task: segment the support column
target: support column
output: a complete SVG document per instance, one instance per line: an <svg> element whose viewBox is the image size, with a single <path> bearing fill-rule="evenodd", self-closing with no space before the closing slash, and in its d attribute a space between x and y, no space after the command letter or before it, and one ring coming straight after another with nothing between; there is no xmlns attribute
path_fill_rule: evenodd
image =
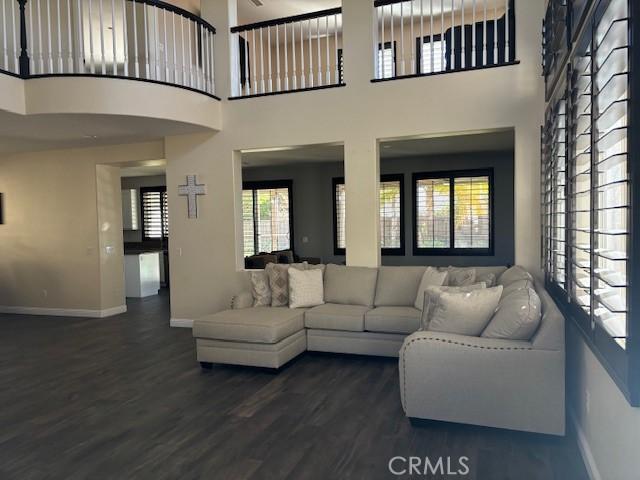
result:
<svg viewBox="0 0 640 480"><path fill-rule="evenodd" d="M238 83L232 81L231 74L237 69L231 69L231 65L236 65L235 62L239 62L238 55L238 48L230 43L230 28L237 25L237 0L203 0L201 3L201 17L216 28L216 33L214 37L214 62L216 85L216 95L221 98L226 98L232 93L231 86Z"/></svg>
<svg viewBox="0 0 640 480"><path fill-rule="evenodd" d="M375 138L365 137L346 140L344 148L345 162L346 216L346 265L376 267L380 265L379 190L379 158L378 145Z"/></svg>
<svg viewBox="0 0 640 480"><path fill-rule="evenodd" d="M373 54L374 36L374 10L373 1L353 0L343 0L342 4L343 20L343 47L345 82L348 87L362 88L363 85L369 85L371 80L374 76Z"/></svg>

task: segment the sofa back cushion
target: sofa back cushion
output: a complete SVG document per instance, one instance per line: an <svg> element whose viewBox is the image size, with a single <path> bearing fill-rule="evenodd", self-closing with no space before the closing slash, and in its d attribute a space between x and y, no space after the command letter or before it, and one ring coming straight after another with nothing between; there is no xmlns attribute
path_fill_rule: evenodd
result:
<svg viewBox="0 0 640 480"><path fill-rule="evenodd" d="M541 319L541 302L539 297L533 288L522 288L506 296L503 295L498 305L497 309L488 325L482 334L482 337L489 338L516 340L530 340L533 335L538 329Z"/></svg>
<svg viewBox="0 0 640 480"><path fill-rule="evenodd" d="M528 280L533 281L531 274L521 267L516 265L510 268L500 275L496 283L500 285L506 286L513 282L520 280Z"/></svg>
<svg viewBox="0 0 640 480"><path fill-rule="evenodd" d="M378 269L378 276L375 297L375 306L413 306L418 288L426 267L401 267L383 266Z"/></svg>
<svg viewBox="0 0 640 480"><path fill-rule="evenodd" d="M373 306L378 273L378 269L365 267L353 267L330 264L326 267L324 280L325 282L325 302L338 304L351 305Z"/></svg>

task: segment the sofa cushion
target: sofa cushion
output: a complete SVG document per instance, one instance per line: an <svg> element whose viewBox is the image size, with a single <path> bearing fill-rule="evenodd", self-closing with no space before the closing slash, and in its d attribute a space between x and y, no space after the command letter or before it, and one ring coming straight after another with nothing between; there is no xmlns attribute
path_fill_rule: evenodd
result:
<svg viewBox="0 0 640 480"><path fill-rule="evenodd" d="M348 305L373 306L378 270L376 268L342 266L330 264L326 267L324 280L325 282L325 302L330 303Z"/></svg>
<svg viewBox="0 0 640 480"><path fill-rule="evenodd" d="M252 287L253 303L253 307L270 306L272 301L272 297L268 274L263 270L251 272L250 277Z"/></svg>
<svg viewBox="0 0 640 480"><path fill-rule="evenodd" d="M369 311L365 314L365 331L388 333L404 333L409 334L418 330L420 326L421 311L413 307L399 306L382 306Z"/></svg>
<svg viewBox="0 0 640 480"><path fill-rule="evenodd" d="M476 268L462 268L449 266L448 270L447 283L448 286L460 287L458 286L468 286L476 283Z"/></svg>
<svg viewBox="0 0 640 480"><path fill-rule="evenodd" d="M463 293L486 288L486 284L483 282L480 283L466 286L457 287L445 286L430 286L426 288L424 292L422 313L421 316L421 330L427 330L428 328L429 320L433 314L434 309L438 304L440 295L445 292L452 293Z"/></svg>
<svg viewBox="0 0 640 480"><path fill-rule="evenodd" d="M528 280L533 281L532 275L520 266L513 266L500 275L497 281L497 284L505 286L515 281L522 280Z"/></svg>
<svg viewBox="0 0 640 480"><path fill-rule="evenodd" d="M428 330L432 331L470 336L480 336L492 317L499 303L503 287L499 287L481 289L468 292L455 293L445 292L441 293L429 319Z"/></svg>
<svg viewBox="0 0 640 480"><path fill-rule="evenodd" d="M416 297L416 293L422 277L426 269L425 267L401 267L383 266L378 268L378 274L374 306L413 306Z"/></svg>
<svg viewBox="0 0 640 480"><path fill-rule="evenodd" d="M502 296L504 298L509 295L520 290L528 288L534 288L534 282L530 280L516 280L504 286Z"/></svg>
<svg viewBox="0 0 640 480"><path fill-rule="evenodd" d="M445 285L447 279L448 273L447 271L441 271L433 267L428 267L424 273L419 284L414 302L414 307L417 309L422 310L424 306L425 291L430 287Z"/></svg>
<svg viewBox="0 0 640 480"><path fill-rule="evenodd" d="M289 268L289 308L313 307L324 304L323 275L322 271L318 269L312 270L299 270L295 268Z"/></svg>
<svg viewBox="0 0 640 480"><path fill-rule="evenodd" d="M369 307L358 305L347 305L329 303L312 308L307 311L305 315L304 323L307 328L318 329L353 331L364 331L364 318L365 314L369 309Z"/></svg>
<svg viewBox="0 0 640 480"><path fill-rule="evenodd" d="M530 340L540 324L541 318L541 302L539 297L533 288L524 288L515 291L505 297L503 296L489 324L483 332L481 337L517 340Z"/></svg>
<svg viewBox="0 0 640 480"><path fill-rule="evenodd" d="M260 343L276 343L304 328L304 309L291 309L284 307L277 308L271 307L258 307L249 309L228 310L194 320L193 331L193 336L197 338L206 338L230 341Z"/></svg>

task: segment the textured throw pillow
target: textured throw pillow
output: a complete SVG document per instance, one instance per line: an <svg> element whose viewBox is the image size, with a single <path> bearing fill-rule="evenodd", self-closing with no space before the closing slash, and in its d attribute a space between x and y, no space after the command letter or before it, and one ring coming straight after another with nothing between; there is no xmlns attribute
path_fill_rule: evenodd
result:
<svg viewBox="0 0 640 480"><path fill-rule="evenodd" d="M493 287L496 283L496 275L493 273L485 273L479 274L476 270L476 274L475 281L476 283L483 282L487 285L487 289Z"/></svg>
<svg viewBox="0 0 640 480"><path fill-rule="evenodd" d="M529 280L516 280L504 286L502 296L504 298L509 295L520 290L528 288L534 288L534 283Z"/></svg>
<svg viewBox="0 0 640 480"><path fill-rule="evenodd" d="M521 267L517 266L513 266L504 272L498 279L498 284L505 286L515 281L522 280L528 280L533 281L531 274Z"/></svg>
<svg viewBox="0 0 640 480"><path fill-rule="evenodd" d="M444 292L440 294L429 320L428 330L432 331L470 336L479 336L483 331L491 319L499 303L503 286L458 293Z"/></svg>
<svg viewBox="0 0 640 480"><path fill-rule="evenodd" d="M434 307L437 305L440 295L445 292L452 293L464 293L486 288L486 284L482 283L461 287L437 286L426 287L423 298L423 309L421 319L421 330L428 330L429 320L433 312Z"/></svg>
<svg viewBox="0 0 640 480"><path fill-rule="evenodd" d="M423 310L424 305L425 293L428 287L441 286L445 284L448 275L448 271L440 271L433 267L428 267L424 273L420 282L417 293L414 305L416 309Z"/></svg>
<svg viewBox="0 0 640 480"><path fill-rule="evenodd" d="M299 270L292 267L289 271L289 308L303 308L312 307L324 304L323 272L319 269L307 270Z"/></svg>
<svg viewBox="0 0 640 480"><path fill-rule="evenodd" d="M476 277L476 270L473 268L466 268L448 267L448 277L447 282L448 286L467 286L476 283L475 279Z"/></svg>
<svg viewBox="0 0 640 480"><path fill-rule="evenodd" d="M253 307L270 306L272 301L272 295L268 276L265 270L257 271L251 272L250 278L251 280L253 300Z"/></svg>
<svg viewBox="0 0 640 480"><path fill-rule="evenodd" d="M541 320L541 302L539 297L533 288L524 288L513 292L509 295L501 299L496 311L487 327L482 333L482 337L502 339L521 340L530 340L533 335L537 330Z"/></svg>
<svg viewBox="0 0 640 480"><path fill-rule="evenodd" d="M271 290L271 306L275 307L288 305L288 271L291 265L283 264L268 264L265 269L269 279L269 283Z"/></svg>
<svg viewBox="0 0 640 480"><path fill-rule="evenodd" d="M325 268L326 270L326 265L324 264L307 264L306 270L320 270L324 276Z"/></svg>

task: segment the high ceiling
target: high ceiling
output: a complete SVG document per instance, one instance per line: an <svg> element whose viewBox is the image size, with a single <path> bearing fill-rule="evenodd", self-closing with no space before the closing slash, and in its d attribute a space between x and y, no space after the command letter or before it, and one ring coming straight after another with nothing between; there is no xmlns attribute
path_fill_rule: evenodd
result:
<svg viewBox="0 0 640 480"><path fill-rule="evenodd" d="M177 122L147 118L121 116L115 117L106 115L63 114L57 115L18 115L0 110L0 155L28 151L41 151L51 149L78 148L148 141L161 139L165 136L199 132L203 130L194 126Z"/></svg>
<svg viewBox="0 0 640 480"><path fill-rule="evenodd" d="M484 133L475 133L471 134L442 136L430 138L408 138L385 141L380 143L380 155L382 159L403 158L476 152L509 151L514 149L514 130L506 130ZM254 167L284 165L302 163L342 162L344 158L343 144L319 144L258 151L243 152L242 165L249 168Z"/></svg>
<svg viewBox="0 0 640 480"><path fill-rule="evenodd" d="M259 0L262 6L256 6L252 0L237 0L238 10L238 24L242 25L252 23L318 11L341 6L341 0Z"/></svg>

